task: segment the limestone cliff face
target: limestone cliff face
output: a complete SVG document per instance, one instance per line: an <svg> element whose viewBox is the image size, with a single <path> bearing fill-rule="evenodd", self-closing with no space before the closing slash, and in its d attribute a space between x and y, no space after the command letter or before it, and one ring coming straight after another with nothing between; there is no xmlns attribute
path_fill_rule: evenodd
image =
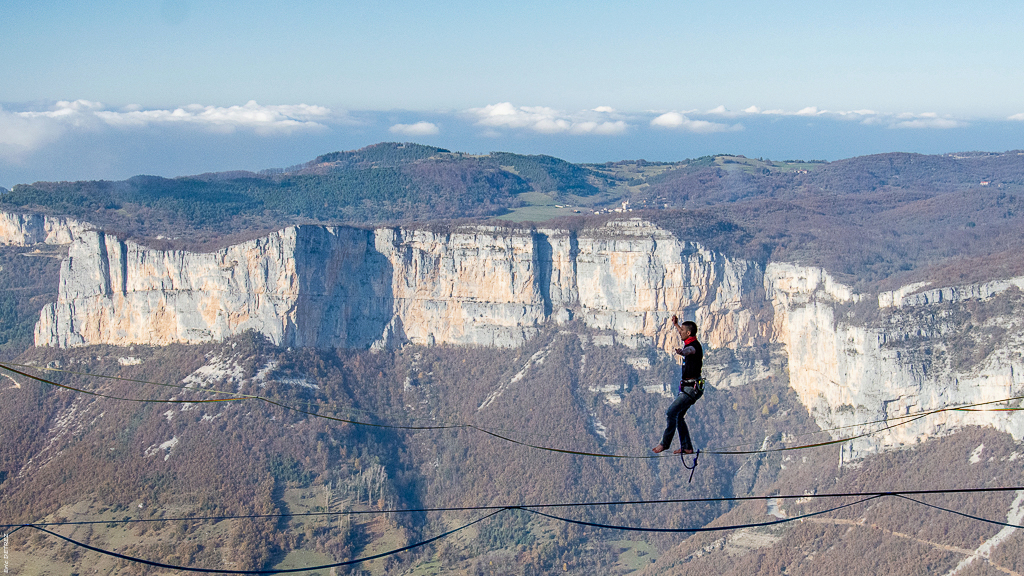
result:
<svg viewBox="0 0 1024 576"><path fill-rule="evenodd" d="M287 228L270 236L207 254L149 249L97 231L83 232L74 241L63 265L57 302L44 308L36 330L36 345L61 347L103 343L122 345L212 341L252 329L283 346L348 347L386 346L399 343L519 346L547 322L563 323L577 316L594 328L610 330L625 343L670 343L669 317L678 311L707 325L706 341L717 347L751 343L758 332L746 301L759 285L762 273L755 265L719 255L637 220L580 235L560 230L517 230L480 226L444 232L394 228L367 230L343 227L304 226Z"/></svg>
<svg viewBox="0 0 1024 576"><path fill-rule="evenodd" d="M1024 438L1024 418L1019 412L943 412L917 420L905 416L949 406L984 403L1024 395L1024 360L1019 352L1024 346L1024 322L1015 306L1003 307L1008 313L991 315L982 326L973 327L976 337L967 337L956 303L971 300L975 306L1020 285L1022 278L974 286L953 287L912 294L921 284L901 294L887 293L878 296L878 304L836 282L820 269L778 263L768 265L765 277L766 292L775 309L774 332L787 349L790 384L823 430L880 420L887 421L873 426L846 428L832 433L833 438L848 437L895 424L892 429L844 444L843 453L846 459L908 445L969 425L991 426L1018 439ZM850 305L858 303L880 312L873 321L859 322ZM956 359L981 353L986 355L980 361Z"/></svg>
<svg viewBox="0 0 1024 576"><path fill-rule="evenodd" d="M28 246L41 243L50 244L70 244L75 236L89 228L88 225L68 218L47 216L38 214L20 214L0 212L0 245L19 246Z"/></svg>
<svg viewBox="0 0 1024 576"><path fill-rule="evenodd" d="M627 346L652 345L668 349L678 344L669 320L674 313L697 321L708 349L780 345L787 358L790 384L821 427L828 429L876 420L899 421L900 416L950 405L977 403L1024 395L1024 315L1019 304L987 317L967 356L953 342L960 331L957 308L995 300L1024 287L1024 278L961 287L934 287L918 284L878 295L859 295L820 269L785 263L759 264L727 257L635 218L580 232L476 226L446 230L299 226L212 253L155 250L99 232L76 228L62 271L57 301L43 308L35 336L37 345L62 347L104 343L120 345L212 342L253 329L279 345L297 347L389 347L406 343L514 347L522 344L544 326L576 319ZM1017 412L944 412L845 444L845 459L906 445L976 422L1024 438L1024 418ZM718 374L715 386L743 385L765 377L765 367ZM20 237L42 241L58 235L27 231ZM855 428L833 432L834 438L869 431ZM39 230L40 224L18 223L18 230Z"/></svg>
<svg viewBox="0 0 1024 576"><path fill-rule="evenodd" d="M677 313L682 318L696 320L702 328L702 339L713 347L734 347L751 345L763 334L754 317L763 300L760 284L764 272L754 263L729 258L706 249L699 244L676 238L670 233L638 220L610 222L604 229L578 238L574 257L565 259L575 262L576 292L561 291L578 299L580 313L587 326L614 331L628 346L651 341L662 347L674 346L678 336L670 327L670 317Z"/></svg>
<svg viewBox="0 0 1024 576"><path fill-rule="evenodd" d="M57 302L43 308L35 333L36 345L63 347L102 343L118 345L213 341L249 330L260 332L276 343L289 346L365 346L379 338L390 316L386 260L374 252L371 232L351 228L295 227L212 253L152 250L97 231L83 232L74 241L63 264Z"/></svg>
<svg viewBox="0 0 1024 576"><path fill-rule="evenodd" d="M380 229L370 233L376 251L385 260L389 282L381 288L391 300L387 330L379 345L407 341L419 344L463 344L507 347L520 345L545 322L545 306L536 258L536 237L529 233L500 231L495 228L477 227L450 232L433 232L425 230Z"/></svg>

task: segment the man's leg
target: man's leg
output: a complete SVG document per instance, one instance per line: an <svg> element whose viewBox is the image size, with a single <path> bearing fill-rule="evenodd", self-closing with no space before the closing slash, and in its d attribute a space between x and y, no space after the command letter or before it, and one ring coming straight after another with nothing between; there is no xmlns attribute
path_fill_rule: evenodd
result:
<svg viewBox="0 0 1024 576"><path fill-rule="evenodd" d="M667 424L660 444L652 450L658 453L670 447L677 428L677 420L681 411L685 412L686 407L683 406L689 401L692 405L692 401L689 396L683 393L679 393L666 412L666 416Z"/></svg>
<svg viewBox="0 0 1024 576"><path fill-rule="evenodd" d="M696 402L696 398L685 392L681 392L679 396L687 398L684 402L680 403L680 409L677 415L676 420L680 441L680 448L674 453L682 453L689 454L693 453L693 448L691 439L685 419L685 414L689 408Z"/></svg>
<svg viewBox="0 0 1024 576"><path fill-rule="evenodd" d="M684 414L681 413L677 419L677 424L680 441L680 448L674 453L680 453L689 454L693 453L693 448L691 438L688 429L686 422L685 424Z"/></svg>

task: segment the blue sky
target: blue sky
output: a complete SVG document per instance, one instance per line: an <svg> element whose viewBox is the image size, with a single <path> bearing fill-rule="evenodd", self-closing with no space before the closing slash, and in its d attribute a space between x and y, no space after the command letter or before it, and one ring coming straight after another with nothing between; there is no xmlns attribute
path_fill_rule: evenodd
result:
<svg viewBox="0 0 1024 576"><path fill-rule="evenodd" d="M507 151L551 154L575 161L597 162L624 159L672 160L723 152L774 158L832 159L894 150L930 153L1024 148L1024 4L1018 1L813 3L801 1L669 2L389 2L385 3L158 0L68 2L5 0L0 13L0 187L38 180L121 178L141 173L170 176L208 171L288 166L327 152L390 140L415 141L467 152Z"/></svg>

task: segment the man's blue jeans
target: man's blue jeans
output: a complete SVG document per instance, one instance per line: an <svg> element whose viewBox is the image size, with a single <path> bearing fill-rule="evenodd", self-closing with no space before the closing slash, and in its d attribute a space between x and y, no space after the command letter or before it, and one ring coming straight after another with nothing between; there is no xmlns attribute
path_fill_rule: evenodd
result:
<svg viewBox="0 0 1024 576"><path fill-rule="evenodd" d="M686 411L704 394L691 386L685 386L676 397L674 401L666 411L667 425L660 445L666 450L670 447L676 431L678 430L681 448L684 452L693 450L691 438L684 418Z"/></svg>

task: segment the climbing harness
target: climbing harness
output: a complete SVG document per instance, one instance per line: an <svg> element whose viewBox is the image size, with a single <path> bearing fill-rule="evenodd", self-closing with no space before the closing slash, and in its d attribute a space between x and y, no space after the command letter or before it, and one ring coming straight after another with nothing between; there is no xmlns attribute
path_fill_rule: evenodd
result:
<svg viewBox="0 0 1024 576"><path fill-rule="evenodd" d="M682 379L679 385L680 391L683 392L685 388L689 387L693 389L696 394L698 399L702 396L705 388L705 378L700 378L698 379Z"/></svg>

